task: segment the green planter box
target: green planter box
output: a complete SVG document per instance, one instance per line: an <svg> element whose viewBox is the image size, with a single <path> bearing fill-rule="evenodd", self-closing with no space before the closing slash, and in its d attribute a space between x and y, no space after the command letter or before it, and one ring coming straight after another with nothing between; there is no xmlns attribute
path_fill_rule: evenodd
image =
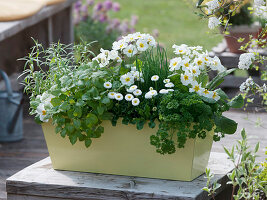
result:
<svg viewBox="0 0 267 200"><path fill-rule="evenodd" d="M109 174L133 176L165 179L186 181L190 181L203 174L208 163L211 148L213 140L213 132L210 132L204 140L199 138L188 140L184 148L176 150L176 153L169 155L162 155L155 152L154 146L150 145L150 136L156 132L156 128L152 129L145 125L144 129L138 131L134 125L123 125L120 121L115 127L111 125L111 121L104 121L102 125L106 129L100 138L94 139L90 147L86 148L82 142L77 142L74 146L69 142L68 138L61 138L60 134L55 134L55 127L50 123L44 123L42 126L52 163L54 169L85 172L102 173Z"/></svg>

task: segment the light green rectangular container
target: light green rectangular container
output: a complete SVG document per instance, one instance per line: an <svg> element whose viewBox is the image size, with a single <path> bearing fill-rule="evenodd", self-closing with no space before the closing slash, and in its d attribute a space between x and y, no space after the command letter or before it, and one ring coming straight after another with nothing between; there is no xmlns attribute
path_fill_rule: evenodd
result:
<svg viewBox="0 0 267 200"><path fill-rule="evenodd" d="M179 149L173 154L169 155L162 155L156 152L154 146L150 145L150 136L156 133L156 128L152 129L146 125L140 132L134 125L123 125L120 121L115 127L111 125L111 121L104 121L101 125L106 129L100 138L94 139L90 147L86 148L83 142L78 142L73 146L67 137L63 139L60 135L55 133L55 127L50 123L44 123L42 126L52 163L54 169L63 170L99 173L121 175L155 178L186 181L190 181L203 174L208 163L213 139L213 134L211 131L204 140L199 138L193 139L189 139L186 144L185 148Z"/></svg>

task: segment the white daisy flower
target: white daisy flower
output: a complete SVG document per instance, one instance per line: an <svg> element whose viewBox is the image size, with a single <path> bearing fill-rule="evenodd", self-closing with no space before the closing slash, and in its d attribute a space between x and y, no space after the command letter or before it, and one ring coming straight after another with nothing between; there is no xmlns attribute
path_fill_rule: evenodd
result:
<svg viewBox="0 0 267 200"><path fill-rule="evenodd" d="M170 79L165 79L164 78L163 83L170 83Z"/></svg>
<svg viewBox="0 0 267 200"><path fill-rule="evenodd" d="M180 76L182 84L186 86L187 86L187 85L192 83L192 74L188 73L190 72L186 72L183 74L181 74L181 78Z"/></svg>
<svg viewBox="0 0 267 200"><path fill-rule="evenodd" d="M136 46L135 46L131 44L130 45L126 47L123 51L123 53L129 57L132 57L133 56L138 52Z"/></svg>
<svg viewBox="0 0 267 200"><path fill-rule="evenodd" d="M154 87L150 87L149 89L150 91L155 89L152 88Z"/></svg>
<svg viewBox="0 0 267 200"><path fill-rule="evenodd" d="M121 101L123 99L123 95L120 93L116 93L115 95L115 99L119 101Z"/></svg>
<svg viewBox="0 0 267 200"><path fill-rule="evenodd" d="M136 85L132 85L128 90L127 88L127 92L131 92L130 93L134 92L137 88L137 86Z"/></svg>
<svg viewBox="0 0 267 200"><path fill-rule="evenodd" d="M37 114L42 122L47 122L50 120L46 118L49 116L47 115L47 111L45 110L44 105L43 103L40 103L36 110L37 112Z"/></svg>
<svg viewBox="0 0 267 200"><path fill-rule="evenodd" d="M137 89L132 93L136 96L140 96L142 93L143 92L139 89Z"/></svg>
<svg viewBox="0 0 267 200"><path fill-rule="evenodd" d="M166 89L162 89L158 92L161 94L167 94L169 91Z"/></svg>
<svg viewBox="0 0 267 200"><path fill-rule="evenodd" d="M129 73L122 75L120 78L121 83L124 85L131 86L134 82L134 77Z"/></svg>
<svg viewBox="0 0 267 200"><path fill-rule="evenodd" d="M150 93L150 91L146 93L145 96L146 99L150 99L154 96Z"/></svg>
<svg viewBox="0 0 267 200"><path fill-rule="evenodd" d="M108 89L112 88L112 83L110 82L105 82L104 85L104 87Z"/></svg>
<svg viewBox="0 0 267 200"><path fill-rule="evenodd" d="M158 75L154 75L151 77L151 81L158 81L159 77Z"/></svg>
<svg viewBox="0 0 267 200"><path fill-rule="evenodd" d="M133 100L132 98L132 105L135 106L139 105L140 101L138 98L134 98Z"/></svg>
<svg viewBox="0 0 267 200"><path fill-rule="evenodd" d="M125 94L125 99L128 101L133 101L131 100L135 97L131 94L127 94L126 96Z"/></svg>
<svg viewBox="0 0 267 200"><path fill-rule="evenodd" d="M168 83L167 84L166 82L165 87L170 88L174 87L174 84L170 82Z"/></svg>
<svg viewBox="0 0 267 200"><path fill-rule="evenodd" d="M116 93L114 92L109 92L108 94L108 98L112 99L116 99L115 98Z"/></svg>
<svg viewBox="0 0 267 200"><path fill-rule="evenodd" d="M142 51L140 52L145 51L149 48L147 47L149 47L147 41L142 39L139 39L136 43L136 44L138 51Z"/></svg>
<svg viewBox="0 0 267 200"><path fill-rule="evenodd" d="M182 60L179 56L178 58L174 58L170 60L170 67L169 65L170 71L179 70L181 65Z"/></svg>
<svg viewBox="0 0 267 200"><path fill-rule="evenodd" d="M151 90L150 92L152 96L155 96L159 93L155 90Z"/></svg>

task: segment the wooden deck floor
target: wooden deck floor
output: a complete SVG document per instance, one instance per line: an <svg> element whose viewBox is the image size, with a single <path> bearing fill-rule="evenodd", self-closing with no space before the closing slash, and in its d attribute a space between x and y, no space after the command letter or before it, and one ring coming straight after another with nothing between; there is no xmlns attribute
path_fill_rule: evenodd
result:
<svg viewBox="0 0 267 200"><path fill-rule="evenodd" d="M48 152L42 132L41 127L34 122L32 117L30 117L26 114L27 112L27 104L24 110L24 138L22 141L13 143L0 144L0 200L6 200L5 185L5 180L10 176L29 165L38 161L48 156ZM267 145L267 113L248 114L243 112L232 111L226 113L226 116L230 117L235 120L239 123L238 132L234 135L229 136L223 139L219 142L213 144L212 152L223 152L223 146L230 148L236 140L240 138L240 130L245 127L248 133L249 143L253 146L256 142L261 141L260 155L259 160L264 160L266 156L264 155ZM255 127L255 122L259 116L261 119L262 123L260 127Z"/></svg>

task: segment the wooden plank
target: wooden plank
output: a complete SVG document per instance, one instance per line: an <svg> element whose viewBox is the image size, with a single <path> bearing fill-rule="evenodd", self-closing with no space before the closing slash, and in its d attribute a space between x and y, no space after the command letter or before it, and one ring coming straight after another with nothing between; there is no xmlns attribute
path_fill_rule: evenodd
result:
<svg viewBox="0 0 267 200"><path fill-rule="evenodd" d="M113 200L130 199L159 199L163 200L167 199L200 200L208 199L207 194L201 190L205 186L206 181L203 175L191 182L173 181L156 179L122 176L99 174L52 170L50 158L47 158L28 167L7 179L7 191L8 195L21 195L38 196L56 198L87 199L101 199L105 200L109 199ZM224 185L227 181L225 174L231 170L233 166L227 159L226 155L221 153L212 153L208 167L211 168L216 175L216 179Z"/></svg>
<svg viewBox="0 0 267 200"><path fill-rule="evenodd" d="M55 14L68 7L73 3L77 1L78 0L66 0L66 2L59 4L54 5L45 7L39 12L33 16L30 17L22 20L7 22L0 22L0 42L6 39L7 38L12 36L25 29L26 28L31 26Z"/></svg>

